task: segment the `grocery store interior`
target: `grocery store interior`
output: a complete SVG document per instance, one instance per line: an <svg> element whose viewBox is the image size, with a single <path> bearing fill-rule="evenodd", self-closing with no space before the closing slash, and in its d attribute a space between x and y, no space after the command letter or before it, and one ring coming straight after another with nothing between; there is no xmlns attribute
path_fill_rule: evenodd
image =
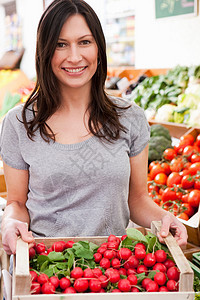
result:
<svg viewBox="0 0 200 300"><path fill-rule="evenodd" d="M179 292L188 292L188 298L183 294L181 299L194 299L194 292L200 292L200 33L200 0L85 0L95 11L101 23L105 35L108 67L105 88L107 94L112 96L121 97L129 103L135 103L143 109L146 118L150 126L150 136L148 152L148 171L147 184L149 197L159 206L175 215L187 229L188 239L188 244L182 248L185 262L194 273L193 290L190 284L184 289L182 285ZM35 62L36 40L37 27L42 14L53 0L0 0L0 132L4 118L9 110L20 104L25 103L35 86L36 79ZM7 190L3 166L3 161L0 155L0 224L7 201ZM8 268L8 262L0 240L0 270ZM130 221L129 228L138 228L137 224ZM1 290L4 285L1 275ZM144 233L144 228L139 230ZM19 293L24 292L19 288Z"/></svg>

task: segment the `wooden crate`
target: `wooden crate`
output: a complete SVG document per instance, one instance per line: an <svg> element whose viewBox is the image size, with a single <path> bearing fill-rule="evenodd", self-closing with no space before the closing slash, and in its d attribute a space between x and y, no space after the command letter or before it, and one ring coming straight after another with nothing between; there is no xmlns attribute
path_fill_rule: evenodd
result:
<svg viewBox="0 0 200 300"><path fill-rule="evenodd" d="M4 174L0 172L0 193L5 193L6 191L6 185L5 181Z"/></svg>
<svg viewBox="0 0 200 300"><path fill-rule="evenodd" d="M199 247L196 245L190 243L186 243L188 244L183 248L182 249L184 255L188 260L192 261L192 254L198 252L200 252L200 247Z"/></svg>
<svg viewBox="0 0 200 300"><path fill-rule="evenodd" d="M150 77L155 76L164 75L170 70L167 68L156 68L154 69L147 69L145 73L146 75Z"/></svg>
<svg viewBox="0 0 200 300"><path fill-rule="evenodd" d="M160 122L152 120L150 120L148 125L159 124L163 126L168 129L171 136L176 138L178 139L183 135L187 133L187 132L191 129L186 126L187 125L181 124L179 124L171 122Z"/></svg>
<svg viewBox="0 0 200 300"><path fill-rule="evenodd" d="M5 251L3 249L1 243L1 241L0 242L0 263L1 269L0 267L1 271L4 270L2 269L8 270L9 268L9 258ZM1 273L0 282L0 300L3 300L3 284L2 271ZM1 239L1 238L0 236L0 241Z"/></svg>
<svg viewBox="0 0 200 300"><path fill-rule="evenodd" d="M12 300L21 300L42 299L46 300L61 299L65 300L69 299L84 300L89 299L93 300L102 299L107 300L112 299L116 299L121 300L125 299L129 300L133 299L140 300L140 299L145 300L149 299L152 300L158 300L162 297L163 300L171 300L176 298L176 300L190 300L194 299L193 282L193 278L194 274L189 264L182 251L171 234L165 239L165 241L171 253L174 258L177 265L181 272L179 286L180 292L174 292L162 293L164 292L151 293L143 292L135 294L129 293L101 293L97 294L91 293L80 293L69 295L64 294L46 295L29 295L30 285L29 265L28 248L28 244L19 239L18 238L17 245L16 255L14 261L13 289ZM107 239L107 237L70 237L66 238L60 237L62 238L37 238L36 243L40 242L44 242L47 247L49 247L56 241L62 240L67 241L73 239L74 241L85 240L93 242L99 245ZM160 222L152 222L152 232L155 233L160 230Z"/></svg>
<svg viewBox="0 0 200 300"><path fill-rule="evenodd" d="M144 69L127 69L123 70L120 74L119 72L118 77L122 78L125 77L130 81L133 82L133 81L137 81L139 77L145 74L146 70Z"/></svg>
<svg viewBox="0 0 200 300"><path fill-rule="evenodd" d="M146 70L144 69L137 69L133 68L129 67L131 68L120 69L119 68L117 73L115 69L115 76L122 78L126 77L130 83L130 84L137 81L139 77L145 74ZM106 89L106 92L110 95L118 97L122 97L123 91L124 93L127 88L124 89L120 90Z"/></svg>

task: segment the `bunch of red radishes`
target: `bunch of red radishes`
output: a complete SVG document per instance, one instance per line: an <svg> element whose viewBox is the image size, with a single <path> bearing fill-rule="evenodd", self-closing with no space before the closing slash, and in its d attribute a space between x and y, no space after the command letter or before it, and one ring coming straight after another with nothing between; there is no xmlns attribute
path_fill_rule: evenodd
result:
<svg viewBox="0 0 200 300"><path fill-rule="evenodd" d="M156 237L152 235L147 238L145 236L142 242L131 240L126 234L120 238L114 235L110 235L106 241L99 246L88 242L60 241L56 242L48 249L44 243L39 243L29 250L30 261L31 289L31 294L77 293L81 293L85 292L89 293L120 292L157 292L178 291L179 271L169 253L161 248L159 243ZM154 251L148 252L153 247ZM60 260L64 257L64 260Z"/></svg>

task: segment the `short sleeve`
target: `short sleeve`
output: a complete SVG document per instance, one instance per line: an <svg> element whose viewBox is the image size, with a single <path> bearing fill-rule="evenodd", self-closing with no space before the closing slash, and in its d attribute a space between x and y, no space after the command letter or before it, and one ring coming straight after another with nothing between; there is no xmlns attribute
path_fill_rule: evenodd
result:
<svg viewBox="0 0 200 300"><path fill-rule="evenodd" d="M132 109L130 136L131 141L130 142L130 151L129 155L130 157L135 156L142 152L147 145L149 141L150 137L150 127L144 113L144 110L136 105L132 105L131 109Z"/></svg>
<svg viewBox="0 0 200 300"><path fill-rule="evenodd" d="M19 140L19 132L15 127L12 121L15 117L16 122L20 124L19 126L22 125L17 119L16 114L15 115L11 114L8 113L3 120L2 125L0 136L0 154L4 162L11 167L17 169L27 170L29 166L28 165L24 160L21 154L21 152Z"/></svg>

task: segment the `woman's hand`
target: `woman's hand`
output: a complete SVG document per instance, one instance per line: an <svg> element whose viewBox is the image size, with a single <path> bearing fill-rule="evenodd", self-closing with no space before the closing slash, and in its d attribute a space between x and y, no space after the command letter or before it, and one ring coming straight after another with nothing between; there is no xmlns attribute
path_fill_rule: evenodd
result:
<svg viewBox="0 0 200 300"><path fill-rule="evenodd" d="M171 214L166 214L166 215L162 217L161 221L162 223L160 232L157 234L160 242L162 243L164 242L163 238L167 237L167 236L170 230L171 231L179 246L183 246L187 244L187 239L188 237L186 228L176 217Z"/></svg>
<svg viewBox="0 0 200 300"><path fill-rule="evenodd" d="M16 245L18 237L21 236L22 240L30 244L31 247L34 242L34 239L31 231L28 231L28 224L24 222L19 221L15 219L9 218L10 219L6 219L6 223L3 227L2 225L2 242L4 250L5 250L8 255L15 254L16 252Z"/></svg>

